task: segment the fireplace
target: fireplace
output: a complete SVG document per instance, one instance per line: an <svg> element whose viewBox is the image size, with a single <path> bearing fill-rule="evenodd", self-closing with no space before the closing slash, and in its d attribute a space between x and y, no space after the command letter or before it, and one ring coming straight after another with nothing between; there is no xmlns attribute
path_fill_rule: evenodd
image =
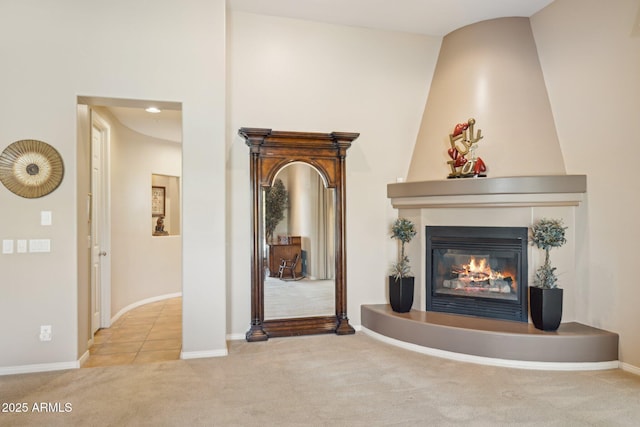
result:
<svg viewBox="0 0 640 427"><path fill-rule="evenodd" d="M426 226L426 311L433 311L524 322L528 322L527 277L527 243L528 229L524 227L479 227L457 226Z"/></svg>

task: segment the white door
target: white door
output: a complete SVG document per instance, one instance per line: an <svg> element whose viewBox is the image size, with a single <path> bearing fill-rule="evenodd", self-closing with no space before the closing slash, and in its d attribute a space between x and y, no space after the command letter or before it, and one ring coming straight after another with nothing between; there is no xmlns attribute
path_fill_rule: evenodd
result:
<svg viewBox="0 0 640 427"><path fill-rule="evenodd" d="M109 137L108 126L93 110L92 115L91 138L91 196L90 200L91 244L91 329L93 335L100 327L109 327L109 309L110 303L108 296L109 282L108 284L110 264L108 260L108 224L106 189L107 185L105 162L105 156Z"/></svg>

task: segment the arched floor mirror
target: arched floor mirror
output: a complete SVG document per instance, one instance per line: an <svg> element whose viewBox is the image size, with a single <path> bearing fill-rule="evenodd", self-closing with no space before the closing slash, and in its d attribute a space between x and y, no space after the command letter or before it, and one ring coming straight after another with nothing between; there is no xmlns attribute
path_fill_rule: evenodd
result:
<svg viewBox="0 0 640 427"><path fill-rule="evenodd" d="M250 167L252 222L251 291L251 325L246 334L246 341L264 341L271 337L277 337L329 333L335 333L339 335L353 334L355 331L349 323L346 299L347 290L346 277L345 216L346 202L345 191L346 167L345 163L346 151L360 134L339 132L325 133L312 133L277 131L260 128L242 128L238 131L250 148ZM273 275L273 267L267 257L271 247L266 240L264 215L265 192L273 186L279 173L286 167L294 163L307 164L317 171L325 187L333 190L333 224L335 272L334 277L335 314L301 317L271 318L265 319L265 280L268 275Z"/></svg>

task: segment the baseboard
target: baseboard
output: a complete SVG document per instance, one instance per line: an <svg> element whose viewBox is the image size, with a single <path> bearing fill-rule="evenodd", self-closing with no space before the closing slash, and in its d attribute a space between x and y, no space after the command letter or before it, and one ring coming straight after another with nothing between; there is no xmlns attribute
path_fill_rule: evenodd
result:
<svg viewBox="0 0 640 427"><path fill-rule="evenodd" d="M640 367L637 367L633 365L631 365L627 363L621 362L620 365L620 369L627 372L640 376Z"/></svg>
<svg viewBox="0 0 640 427"><path fill-rule="evenodd" d="M222 350L199 351L188 352L182 351L179 357L184 360L193 359L205 358L218 357L223 357L228 355L228 349L220 349Z"/></svg>
<svg viewBox="0 0 640 427"><path fill-rule="evenodd" d="M594 362L544 362L512 360L485 357L458 353L432 348L422 346L394 339L362 327L362 331L368 335L380 341L405 349L432 356L463 362L492 366L534 370L565 371L579 371L600 370L617 369L621 366L619 361Z"/></svg>
<svg viewBox="0 0 640 427"><path fill-rule="evenodd" d="M111 325L115 322L123 315L129 311L136 308L146 304L172 298L181 297L183 292L174 293L166 294L145 299L138 301L127 306L122 309L111 318Z"/></svg>
<svg viewBox="0 0 640 427"><path fill-rule="evenodd" d="M42 364L36 364L4 367L0 367L0 376L7 375L44 372L53 371L75 369L80 367L79 361L71 361L69 362L48 363Z"/></svg>
<svg viewBox="0 0 640 427"><path fill-rule="evenodd" d="M78 367L82 367L82 365L89 359L90 353L88 349L87 351L85 351L83 355L79 358L78 363ZM90 345L89 348L91 347ZM93 341L92 339L91 341Z"/></svg>
<svg viewBox="0 0 640 427"><path fill-rule="evenodd" d="M227 334L226 339L229 341L235 341L244 340L246 339L246 335L242 333L241 334L237 334L237 333L235 334Z"/></svg>

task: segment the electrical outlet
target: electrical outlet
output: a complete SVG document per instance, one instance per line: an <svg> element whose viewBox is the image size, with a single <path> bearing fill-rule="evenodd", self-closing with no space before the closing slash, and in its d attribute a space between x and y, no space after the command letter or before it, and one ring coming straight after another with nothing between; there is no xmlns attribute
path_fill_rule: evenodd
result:
<svg viewBox="0 0 640 427"><path fill-rule="evenodd" d="M51 341L52 339L52 329L51 325L42 325L41 327L40 336L40 340L43 341Z"/></svg>

